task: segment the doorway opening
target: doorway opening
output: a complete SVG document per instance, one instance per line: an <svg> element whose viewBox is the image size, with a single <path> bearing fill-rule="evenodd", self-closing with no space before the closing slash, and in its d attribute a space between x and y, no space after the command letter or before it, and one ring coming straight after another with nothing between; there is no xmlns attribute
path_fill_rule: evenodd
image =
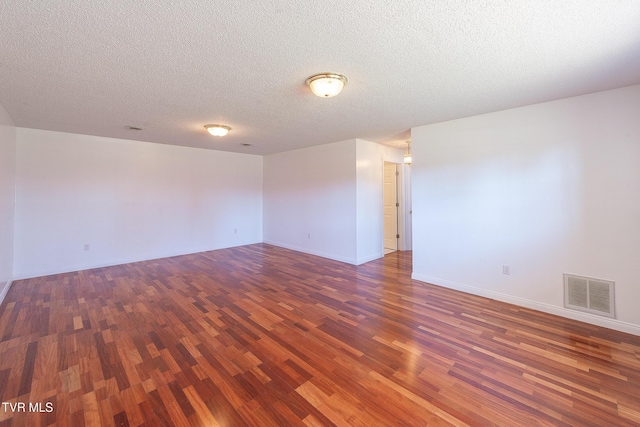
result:
<svg viewBox="0 0 640 427"><path fill-rule="evenodd" d="M383 161L384 170L383 175L383 248L384 255L397 251L408 251L412 250L412 219L411 196L411 170L410 166L399 163Z"/></svg>

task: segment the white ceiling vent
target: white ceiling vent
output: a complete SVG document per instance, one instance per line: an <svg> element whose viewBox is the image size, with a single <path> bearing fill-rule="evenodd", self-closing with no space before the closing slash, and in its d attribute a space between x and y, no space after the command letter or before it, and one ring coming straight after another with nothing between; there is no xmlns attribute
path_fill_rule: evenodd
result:
<svg viewBox="0 0 640 427"><path fill-rule="evenodd" d="M612 318L615 318L614 305L614 282L610 281L573 275L564 274L564 307Z"/></svg>

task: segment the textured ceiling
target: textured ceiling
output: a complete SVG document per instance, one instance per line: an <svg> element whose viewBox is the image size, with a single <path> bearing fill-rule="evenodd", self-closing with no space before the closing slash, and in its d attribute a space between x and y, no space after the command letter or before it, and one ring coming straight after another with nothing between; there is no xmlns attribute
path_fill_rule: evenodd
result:
<svg viewBox="0 0 640 427"><path fill-rule="evenodd" d="M1 0L0 5L0 101L17 126L259 154L265 154L354 138L402 146L411 127L640 83L640 0L539 0L347 1L268 0L238 1L159 1ZM349 82L340 96L327 99L316 98L303 83L308 76L325 71L347 74ZM226 138L211 138L203 127L206 123L222 123L234 128ZM142 127L142 131L126 130L126 126Z"/></svg>

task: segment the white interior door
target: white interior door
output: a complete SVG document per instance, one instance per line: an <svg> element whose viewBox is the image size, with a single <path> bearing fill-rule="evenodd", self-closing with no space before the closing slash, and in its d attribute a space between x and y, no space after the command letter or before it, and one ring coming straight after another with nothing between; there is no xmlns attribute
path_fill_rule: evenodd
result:
<svg viewBox="0 0 640 427"><path fill-rule="evenodd" d="M397 164L385 162L384 165L384 242L385 253L388 250L397 250L398 240L397 241L398 228L397 185Z"/></svg>

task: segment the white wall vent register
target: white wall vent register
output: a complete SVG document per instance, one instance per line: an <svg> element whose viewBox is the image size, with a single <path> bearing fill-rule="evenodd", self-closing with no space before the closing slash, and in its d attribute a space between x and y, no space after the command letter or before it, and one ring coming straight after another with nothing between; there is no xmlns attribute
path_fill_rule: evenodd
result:
<svg viewBox="0 0 640 427"><path fill-rule="evenodd" d="M615 318L614 306L614 282L605 280L567 274L564 274L564 306L568 308L608 317Z"/></svg>

